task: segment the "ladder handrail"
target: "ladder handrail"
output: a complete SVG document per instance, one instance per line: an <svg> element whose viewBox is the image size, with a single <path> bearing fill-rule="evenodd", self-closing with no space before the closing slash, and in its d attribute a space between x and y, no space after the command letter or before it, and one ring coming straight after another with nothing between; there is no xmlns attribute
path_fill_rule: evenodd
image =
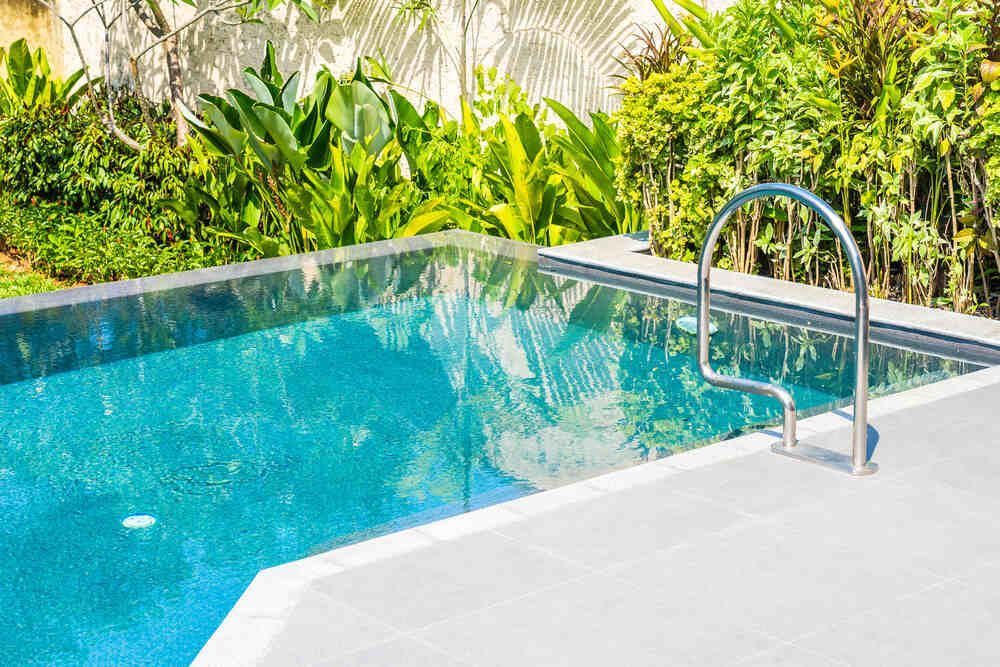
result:
<svg viewBox="0 0 1000 667"><path fill-rule="evenodd" d="M842 219L831 206L813 193L800 187L782 183L763 183L749 188L738 194L723 207L710 226L699 258L697 306L698 312L698 359L700 372L710 384L751 393L770 396L780 401L784 411L783 437L780 447L776 446L774 450L793 455L798 445L796 435L796 408L794 399L788 391L776 384L720 374L713 369L709 361L710 321L710 275L714 250L722 230L733 214L745 204L758 199L776 196L788 197L813 209L836 236L846 252L850 264L855 291L855 358L854 422L849 470L854 476L872 473L876 467L868 461L867 440L867 425L869 350L869 302L868 285L863 260L855 239ZM824 459L820 462L829 463L829 457L810 455L810 459Z"/></svg>

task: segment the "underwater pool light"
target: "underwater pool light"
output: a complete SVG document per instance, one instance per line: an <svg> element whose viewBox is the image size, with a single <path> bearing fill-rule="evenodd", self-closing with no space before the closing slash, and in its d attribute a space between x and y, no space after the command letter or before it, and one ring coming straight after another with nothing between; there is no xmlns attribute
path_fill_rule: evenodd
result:
<svg viewBox="0 0 1000 667"><path fill-rule="evenodd" d="M156 523L156 519L154 516L146 514L135 514L125 517L121 522L124 527L128 529L141 529L150 527Z"/></svg>

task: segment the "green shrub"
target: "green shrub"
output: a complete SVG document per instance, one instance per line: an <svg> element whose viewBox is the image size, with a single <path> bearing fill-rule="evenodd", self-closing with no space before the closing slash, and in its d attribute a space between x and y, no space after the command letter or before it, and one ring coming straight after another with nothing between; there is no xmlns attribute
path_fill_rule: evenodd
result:
<svg viewBox="0 0 1000 667"><path fill-rule="evenodd" d="M38 199L63 202L73 199L72 190L67 187L67 163L72 157L78 138L88 129L88 121L64 108L51 106L39 106L29 109L21 109L9 116L0 116L0 192L9 193L16 201L27 202Z"/></svg>
<svg viewBox="0 0 1000 667"><path fill-rule="evenodd" d="M616 178L620 195L638 209L644 210L651 227L651 242L655 253L685 261L693 260L707 220L712 216L713 198L689 196L681 187L682 180L690 190L690 181L696 174L702 182L713 179L722 183L732 178L732 168L725 165L706 165L706 171L682 170L682 156L697 154L696 143L714 139L712 132L699 133L691 130L696 127L711 128L723 111L705 101L706 85L703 73L689 64L673 64L665 73L652 73L645 80L630 79L622 84L623 102L618 114L618 136L622 152Z"/></svg>
<svg viewBox="0 0 1000 667"><path fill-rule="evenodd" d="M193 161L189 149L175 147L163 136L172 133L172 125L165 120L156 121L157 136L151 137L145 126L133 116L129 134L140 137L146 147L140 152L133 151L109 135L96 119L92 119L76 134L73 149L62 165L65 181L65 201L80 211L100 211L109 226L144 231L169 242L172 238L188 238L199 235L200 229L197 225L190 228L184 227L178 218L162 206L164 200L177 196L192 173Z"/></svg>
<svg viewBox="0 0 1000 667"><path fill-rule="evenodd" d="M0 298L6 298L51 291L61 288L60 284L54 280L50 278L31 271L10 271L0 268Z"/></svg>
<svg viewBox="0 0 1000 667"><path fill-rule="evenodd" d="M662 72L625 82L623 105L617 116L622 152L617 184L622 197L642 207L651 226L654 252L686 260L694 259L714 213L737 191L758 182L781 181L803 186L835 204L852 229L865 257L871 290L876 295L927 305L945 305L964 312L993 312L1000 259L997 225L998 159L997 80L987 80L997 69L984 58L1000 5L990 0L940 0L928 4L902 0L853 0L780 3L775 0L739 0L723 13L688 19L689 40L712 48L688 49L688 58ZM736 216L721 241L718 263L740 270L841 288L850 288L844 257L831 234L812 215L788 200L756 202Z"/></svg>
<svg viewBox="0 0 1000 667"><path fill-rule="evenodd" d="M0 115L0 191L21 203L44 201L58 203L72 210L99 212L106 225L147 232L169 243L174 239L197 236L201 228L184 228L176 216L161 205L164 200L177 196L191 173L193 161L189 150L174 148L170 141L174 131L167 109L162 106L147 110L145 119L138 98L130 94L118 94L115 99L115 117L119 127L145 145L142 151L134 151L110 135L88 99L71 107L64 98L51 95L36 97L31 105L13 105ZM34 57L44 59L44 54L38 51Z"/></svg>
<svg viewBox="0 0 1000 667"><path fill-rule="evenodd" d="M26 258L35 269L69 282L88 283L125 279L205 267L225 263L230 260L223 247L209 245L190 240L180 240L174 243L164 243L142 231L109 226L100 213L73 211L63 206L45 203L25 206L5 198L0 201L0 237L4 248Z"/></svg>

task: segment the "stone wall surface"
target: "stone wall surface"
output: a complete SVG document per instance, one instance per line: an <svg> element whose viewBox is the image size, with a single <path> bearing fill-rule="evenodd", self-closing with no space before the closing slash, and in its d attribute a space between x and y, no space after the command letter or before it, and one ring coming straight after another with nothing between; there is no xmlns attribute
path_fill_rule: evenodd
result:
<svg viewBox="0 0 1000 667"><path fill-rule="evenodd" d="M258 66L268 39L275 44L280 67L287 72L300 70L308 82L323 65L338 73L350 71L359 56L374 56L387 63L397 84L413 89L412 98L422 94L439 101L454 113L458 105L462 34L461 0L437 0L437 21L422 29L398 16L399 0L333 0L316 24L292 9L280 8L257 23L234 25L216 16L181 34L181 54L188 68L186 84L189 101L199 92L216 92L241 84L240 73L245 66ZM481 0L469 23L466 63L496 68L513 76L535 101L551 96L580 111L615 107L614 75L621 71L615 59L639 25L652 26L661 22L650 0ZM86 61L98 76L109 74L113 82L128 78L125 58L114 59L110 73L103 70L101 51L103 35L95 16L81 20L79 32ZM135 53L142 46L145 29L129 14L115 28L112 47ZM153 97L163 96L164 78L159 49L144 55L143 87ZM89 6L91 0L58 0L62 15L76 17ZM171 5L167 0L168 13L179 25L196 10L182 4ZM80 60L68 35L62 35L67 69L79 66ZM705 4L716 9L733 0L713 0ZM0 0L0 3L32 3L36 0ZM197 0L202 8L207 0Z"/></svg>
<svg viewBox="0 0 1000 667"><path fill-rule="evenodd" d="M51 66L55 71L61 71L63 62L63 46L60 32L56 27L56 22L50 11L35 0L0 0L0 47L6 48L17 39L26 38L31 48L44 47Z"/></svg>

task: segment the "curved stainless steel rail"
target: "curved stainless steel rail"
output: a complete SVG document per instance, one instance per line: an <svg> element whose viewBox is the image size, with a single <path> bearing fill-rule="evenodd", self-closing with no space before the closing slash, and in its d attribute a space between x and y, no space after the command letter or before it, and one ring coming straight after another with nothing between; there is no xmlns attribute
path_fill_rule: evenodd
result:
<svg viewBox="0 0 1000 667"><path fill-rule="evenodd" d="M789 184L765 183L748 188L729 201L715 218L709 230L701 252L698 273L698 359L701 373L708 382L716 386L774 397L784 408L783 440L772 446L772 450L781 454L833 467L856 476L868 475L876 471L878 466L868 460L867 441L867 418L869 351L869 305L868 284L860 251L851 233L839 215L824 201L809 191ZM798 443L796 435L796 407L794 399L787 390L774 384L715 373L709 361L710 314L710 276L713 253L722 230L732 215L745 204L755 200L775 196L789 197L813 209L837 237L847 253L855 288L855 380L852 452L850 457L826 449Z"/></svg>

